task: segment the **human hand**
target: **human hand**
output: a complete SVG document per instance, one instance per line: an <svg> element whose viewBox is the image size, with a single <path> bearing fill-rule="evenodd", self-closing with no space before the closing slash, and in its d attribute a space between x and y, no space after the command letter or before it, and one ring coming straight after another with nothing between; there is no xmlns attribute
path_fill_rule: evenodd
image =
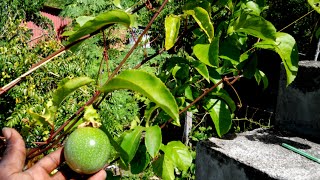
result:
<svg viewBox="0 0 320 180"><path fill-rule="evenodd" d="M3 156L0 162L0 179L13 180L19 179L26 180L33 180L54 179L63 180L67 179L67 175L60 171L59 171L53 175L49 174L60 165L63 161L63 148L60 148L41 159L35 165L28 169L24 171L23 170L26 158L26 151L25 144L21 136L15 129L9 128L5 128L1 131L7 141L7 146ZM89 176L89 180L99 180L106 179L106 171L102 170L90 177Z"/></svg>

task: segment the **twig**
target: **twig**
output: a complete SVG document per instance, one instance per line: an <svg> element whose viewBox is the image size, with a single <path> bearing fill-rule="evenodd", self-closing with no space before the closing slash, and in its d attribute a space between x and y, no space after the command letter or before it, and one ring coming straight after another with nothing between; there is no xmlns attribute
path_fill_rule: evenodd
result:
<svg viewBox="0 0 320 180"><path fill-rule="evenodd" d="M280 32L284 30L292 25L303 18L310 14L314 11L316 11L314 9L312 10L299 18L294 21L280 30L278 31Z"/></svg>
<svg viewBox="0 0 320 180"><path fill-rule="evenodd" d="M191 103L189 105L179 112L179 116L180 115L191 107L199 101L210 92L216 88L222 83L225 81L227 81L235 79L239 79L241 76L239 75L235 77L231 77L229 78L225 77L215 84L210 88L204 91L203 94L202 94L198 97ZM160 128L164 128L167 124L173 121L173 118L170 119L166 122L160 126Z"/></svg>

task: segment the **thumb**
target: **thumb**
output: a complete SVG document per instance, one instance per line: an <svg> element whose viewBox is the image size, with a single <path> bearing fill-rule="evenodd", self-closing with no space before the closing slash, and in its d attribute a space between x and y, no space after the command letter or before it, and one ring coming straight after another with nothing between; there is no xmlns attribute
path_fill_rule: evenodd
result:
<svg viewBox="0 0 320 180"><path fill-rule="evenodd" d="M15 129L9 128L3 128L2 130L2 134L3 134L7 141L7 146L2 159L1 160L0 164L1 168L6 169L7 173L11 172L12 173L21 172L24 166L25 161L26 157L26 153L25 144L21 136Z"/></svg>

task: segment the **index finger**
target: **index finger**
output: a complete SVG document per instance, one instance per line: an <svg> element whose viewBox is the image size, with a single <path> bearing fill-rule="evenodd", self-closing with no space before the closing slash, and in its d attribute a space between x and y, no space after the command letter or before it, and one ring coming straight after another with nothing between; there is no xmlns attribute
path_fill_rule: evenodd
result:
<svg viewBox="0 0 320 180"><path fill-rule="evenodd" d="M46 156L39 161L32 167L29 170L33 172L39 171L43 171L43 170L49 174L50 173L59 166L62 161L63 163L63 148L60 148Z"/></svg>

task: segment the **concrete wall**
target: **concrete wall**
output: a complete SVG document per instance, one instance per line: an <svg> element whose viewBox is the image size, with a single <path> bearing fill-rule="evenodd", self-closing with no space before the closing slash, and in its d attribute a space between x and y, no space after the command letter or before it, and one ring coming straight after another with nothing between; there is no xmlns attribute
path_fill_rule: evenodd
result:
<svg viewBox="0 0 320 180"><path fill-rule="evenodd" d="M287 130L298 134L303 136L320 139L320 62L310 61L300 61L299 64L299 70L296 78L293 83L286 87L286 76L284 66L282 65L280 78L276 112L275 125L277 128Z"/></svg>

